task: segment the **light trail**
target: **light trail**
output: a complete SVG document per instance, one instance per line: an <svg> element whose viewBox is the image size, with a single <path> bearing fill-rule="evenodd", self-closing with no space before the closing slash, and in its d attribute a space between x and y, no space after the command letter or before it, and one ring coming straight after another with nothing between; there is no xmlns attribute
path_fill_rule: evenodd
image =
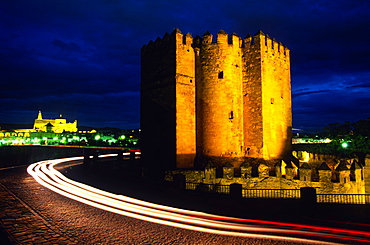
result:
<svg viewBox="0 0 370 245"><path fill-rule="evenodd" d="M341 229L299 224L277 222L235 218L209 214L205 213L160 205L117 194L112 193L95 188L69 179L54 168L55 165L65 162L74 161L83 159L83 157L68 158L42 161L32 164L27 168L27 172L40 184L59 194L94 207L129 217L159 224L185 229L222 235L235 236L264 239L283 240L285 241L316 244L334 244L334 243L317 240L301 238L299 236L322 238L337 239L354 242L370 243L370 232ZM107 157L116 156L117 154L102 155L98 157ZM272 234L285 234L280 236Z"/></svg>

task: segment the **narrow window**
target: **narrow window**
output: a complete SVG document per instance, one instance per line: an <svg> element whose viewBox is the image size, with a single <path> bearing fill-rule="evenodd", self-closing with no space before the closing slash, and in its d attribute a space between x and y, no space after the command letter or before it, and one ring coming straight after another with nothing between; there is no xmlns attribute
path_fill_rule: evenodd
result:
<svg viewBox="0 0 370 245"><path fill-rule="evenodd" d="M233 119L234 117L233 111L230 111L229 115L229 119Z"/></svg>
<svg viewBox="0 0 370 245"><path fill-rule="evenodd" d="M274 104L274 98L271 98L271 104Z"/></svg>
<svg viewBox="0 0 370 245"><path fill-rule="evenodd" d="M192 83L192 80L190 78L190 83Z"/></svg>
<svg viewBox="0 0 370 245"><path fill-rule="evenodd" d="M224 75L223 71L220 71L218 74L218 78L221 79L225 78L224 77Z"/></svg>

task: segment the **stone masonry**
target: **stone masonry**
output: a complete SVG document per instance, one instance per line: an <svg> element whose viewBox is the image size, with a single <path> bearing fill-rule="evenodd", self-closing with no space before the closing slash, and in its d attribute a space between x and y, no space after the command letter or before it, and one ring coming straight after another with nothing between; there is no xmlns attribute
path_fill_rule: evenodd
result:
<svg viewBox="0 0 370 245"><path fill-rule="evenodd" d="M320 164L301 162L299 166L291 165L287 165L284 161L276 166L273 172L270 168L262 162L258 164L251 164L244 162L240 168L240 174L238 175L232 165L228 164L222 167L222 175L217 176L217 167L210 165L207 166L204 171L186 170L178 170L168 171L165 178L168 181L172 181L173 174L181 174L185 175L185 181L191 183L217 184L220 185L230 185L236 183L242 185L243 189L299 189L305 187L314 187L318 194L369 194L369 188L370 184L369 173L370 155L367 156L365 166L358 162L357 158L345 159L333 159L328 165L325 161Z"/></svg>
<svg viewBox="0 0 370 245"><path fill-rule="evenodd" d="M0 225L8 232L10 241L16 244L78 244L78 242L62 234L58 231L37 213L33 210L25 203L6 188L4 185L0 184L0 204L1 208L0 215Z"/></svg>
<svg viewBox="0 0 370 245"><path fill-rule="evenodd" d="M142 47L141 114L142 142L142 159L147 165L162 169L187 168L204 168L210 161L218 167L228 163L237 169L248 158L271 160L289 159L291 147L291 126L292 122L291 107L290 62L290 52L287 47L259 31L254 36L248 35L244 40L234 33L230 35L221 30L216 39L207 31L202 37L183 34L176 28L171 34L166 33L163 38L159 38Z"/></svg>

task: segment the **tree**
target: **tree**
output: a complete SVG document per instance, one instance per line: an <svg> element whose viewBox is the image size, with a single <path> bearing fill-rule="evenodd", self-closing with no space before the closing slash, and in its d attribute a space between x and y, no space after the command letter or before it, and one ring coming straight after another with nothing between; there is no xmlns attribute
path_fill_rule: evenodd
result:
<svg viewBox="0 0 370 245"><path fill-rule="evenodd" d="M370 137L370 118L366 119L368 120L360 120L352 124L353 129L354 133L354 135L359 135L363 136Z"/></svg>
<svg viewBox="0 0 370 245"><path fill-rule="evenodd" d="M354 123L347 122L343 124L339 123L334 123L330 124L323 128L323 135L324 135L332 140L329 144L319 144L314 147L314 151L318 153L323 153L340 156L347 156L352 154L361 155L370 153L370 120L361 120Z"/></svg>
<svg viewBox="0 0 370 245"><path fill-rule="evenodd" d="M346 124L337 123L333 123L328 125L324 127L323 132L324 130L323 134L330 138L335 138L339 136L342 136L350 134L351 130L351 123L349 122L344 123Z"/></svg>

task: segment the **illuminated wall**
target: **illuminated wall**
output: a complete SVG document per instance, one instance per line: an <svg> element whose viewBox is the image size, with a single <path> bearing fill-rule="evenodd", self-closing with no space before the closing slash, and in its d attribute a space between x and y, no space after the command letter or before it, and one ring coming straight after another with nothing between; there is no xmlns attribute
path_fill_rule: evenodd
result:
<svg viewBox="0 0 370 245"><path fill-rule="evenodd" d="M290 67L290 60L289 49L284 46L280 43L264 34L260 31L253 37L249 36L245 39L244 58L244 79L243 83L244 91L244 115L245 121L244 125L245 137L245 147L250 149L248 154L252 157L261 157L265 159L280 159L290 152L291 148L291 127L292 123L291 104Z"/></svg>
<svg viewBox="0 0 370 245"><path fill-rule="evenodd" d="M197 156L201 159L210 159L220 164L224 164L229 161L234 161L240 159L240 165L244 156L243 135L243 104L242 81L242 53L240 47L240 38L233 34L231 38L231 43L229 43L228 36L225 32L221 31L217 34L217 42L213 42L213 35L207 33L202 37L202 41L200 45L199 60L198 66L200 71L197 82Z"/></svg>
<svg viewBox="0 0 370 245"><path fill-rule="evenodd" d="M164 166L182 168L203 167L210 161L219 166L229 163L238 168L247 157L266 159L282 159L290 154L292 117L291 112L290 66L289 49L259 31L254 37L248 36L243 40L235 34L229 35L223 31L218 32L215 41L213 35L207 32L201 37L193 37L189 34L184 35L177 28L170 34L166 34L163 38L159 38L142 47L141 117L143 161L147 157Z"/></svg>

